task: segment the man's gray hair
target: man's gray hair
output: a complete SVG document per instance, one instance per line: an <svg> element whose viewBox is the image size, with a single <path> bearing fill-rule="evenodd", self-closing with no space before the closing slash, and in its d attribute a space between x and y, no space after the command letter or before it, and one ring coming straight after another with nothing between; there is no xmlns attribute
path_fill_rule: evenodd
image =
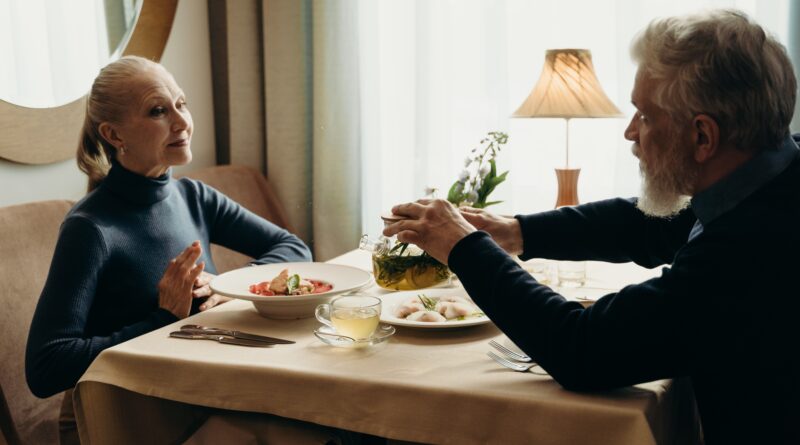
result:
<svg viewBox="0 0 800 445"><path fill-rule="evenodd" d="M737 148L759 150L777 147L788 135L797 93L796 79L785 48L744 13L736 10L714 10L705 13L653 20L634 40L631 46L631 56L656 83L653 100L656 105L663 108L676 123L691 118L698 114L706 114L714 118L720 127L721 139Z"/></svg>

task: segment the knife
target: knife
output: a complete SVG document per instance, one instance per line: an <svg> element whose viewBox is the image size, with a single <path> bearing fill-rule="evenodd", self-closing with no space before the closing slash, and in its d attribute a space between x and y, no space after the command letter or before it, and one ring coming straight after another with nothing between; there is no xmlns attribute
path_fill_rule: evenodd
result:
<svg viewBox="0 0 800 445"><path fill-rule="evenodd" d="M228 336L236 338L263 342L273 344L294 344L294 341L271 337L248 333L235 330L230 330L219 328L207 327L199 325L185 325L180 328L183 331L195 334L214 334Z"/></svg>
<svg viewBox="0 0 800 445"><path fill-rule="evenodd" d="M194 339L213 340L224 344L228 344L252 347L271 347L273 344L260 341L232 338L221 335L203 334L194 334L184 331L174 331L169 334L170 337L186 339Z"/></svg>

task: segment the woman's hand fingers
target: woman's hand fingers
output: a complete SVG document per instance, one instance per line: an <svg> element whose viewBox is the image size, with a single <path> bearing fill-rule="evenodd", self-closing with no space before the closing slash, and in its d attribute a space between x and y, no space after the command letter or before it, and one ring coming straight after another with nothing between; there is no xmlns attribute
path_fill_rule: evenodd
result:
<svg viewBox="0 0 800 445"><path fill-rule="evenodd" d="M204 269L204 262L196 263L202 254L202 248L199 242L195 242L170 261L164 274L158 284L159 298L159 306L168 310L181 319L189 315L194 286Z"/></svg>
<svg viewBox="0 0 800 445"><path fill-rule="evenodd" d="M206 285L192 290L192 294L193 298L199 298L211 296L213 292L210 287Z"/></svg>
<svg viewBox="0 0 800 445"><path fill-rule="evenodd" d="M195 241L189 246L185 249L172 260L172 262L180 264L186 262L189 257L195 254L199 257L199 254L202 253L202 249L200 245L199 241Z"/></svg>
<svg viewBox="0 0 800 445"><path fill-rule="evenodd" d="M204 311L229 301L232 299L227 297L216 294L212 295L199 307L200 311Z"/></svg>
<svg viewBox="0 0 800 445"><path fill-rule="evenodd" d="M208 285L216 276L205 271L203 271L200 276L199 276L195 282L195 287L200 287Z"/></svg>
<svg viewBox="0 0 800 445"><path fill-rule="evenodd" d="M194 298L207 297L213 294L209 284L215 276L205 271L202 271L195 281L193 287L192 294Z"/></svg>

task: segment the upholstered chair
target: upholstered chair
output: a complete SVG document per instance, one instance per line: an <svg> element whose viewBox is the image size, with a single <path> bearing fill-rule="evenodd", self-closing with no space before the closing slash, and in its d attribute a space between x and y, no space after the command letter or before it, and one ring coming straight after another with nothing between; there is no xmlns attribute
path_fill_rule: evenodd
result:
<svg viewBox="0 0 800 445"><path fill-rule="evenodd" d="M50 266L60 225L73 203L67 201L43 201L0 208L0 284L0 325L3 331L0 340L0 419L3 439L10 445L23 444L58 444L58 421L59 409L63 396L58 395L45 399L37 399L27 387L24 370L25 350L30 323Z"/></svg>

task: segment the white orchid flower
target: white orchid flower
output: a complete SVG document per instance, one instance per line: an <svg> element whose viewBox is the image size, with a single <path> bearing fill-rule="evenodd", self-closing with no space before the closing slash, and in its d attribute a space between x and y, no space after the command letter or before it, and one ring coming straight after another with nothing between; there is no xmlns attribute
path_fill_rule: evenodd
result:
<svg viewBox="0 0 800 445"><path fill-rule="evenodd" d="M460 172L458 179L458 182L462 183L462 184L466 182L469 178L470 176L470 172L466 169L465 169Z"/></svg>
<svg viewBox="0 0 800 445"><path fill-rule="evenodd" d="M466 195L465 201L468 201L470 204L474 204L478 199L478 195L477 191L473 190Z"/></svg>
<svg viewBox="0 0 800 445"><path fill-rule="evenodd" d="M480 167L479 171L479 175L481 178L485 178L488 173L490 172L491 167L489 163L485 163Z"/></svg>

